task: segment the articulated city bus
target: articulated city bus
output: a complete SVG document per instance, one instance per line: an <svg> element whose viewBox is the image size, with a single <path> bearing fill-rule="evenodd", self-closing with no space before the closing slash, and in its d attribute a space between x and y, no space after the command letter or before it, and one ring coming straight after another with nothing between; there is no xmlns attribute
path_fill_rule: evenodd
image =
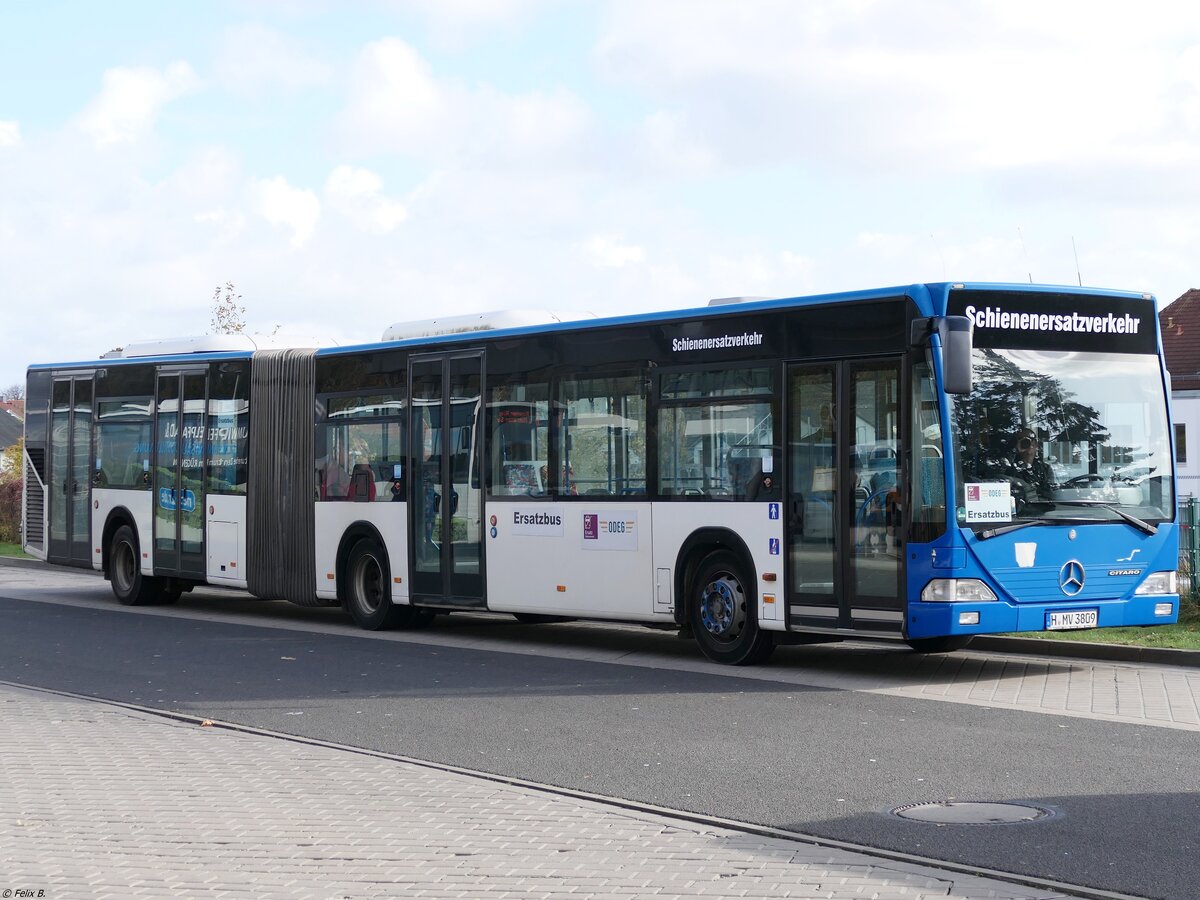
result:
<svg viewBox="0 0 1200 900"><path fill-rule="evenodd" d="M1171 623L1177 620L1177 527L1167 385L1152 296L1061 287L945 283L800 298L743 302L618 318L519 324L479 319L474 329L392 326L379 343L330 349L258 350L238 335L139 345L91 362L34 365L28 371L23 545L39 559L102 570L123 604L170 603L197 584L223 585L303 605L340 604L365 629L414 625L450 611L508 612L527 622L565 616L686 629L713 660L741 665L764 660L777 644L872 638L905 641L922 652L952 651L977 634Z"/></svg>

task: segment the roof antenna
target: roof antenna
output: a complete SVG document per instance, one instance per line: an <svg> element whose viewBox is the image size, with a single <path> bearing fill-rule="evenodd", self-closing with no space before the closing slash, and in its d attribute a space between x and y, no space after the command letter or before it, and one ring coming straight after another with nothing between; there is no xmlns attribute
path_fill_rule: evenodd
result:
<svg viewBox="0 0 1200 900"><path fill-rule="evenodd" d="M1028 267L1028 258L1021 231L1020 226L1017 226L1018 235L1022 249L1023 256ZM1029 282L1033 284L1031 269L1028 274Z"/></svg>
<svg viewBox="0 0 1200 900"><path fill-rule="evenodd" d="M1071 240L1077 272L1077 279L1079 286L1082 286L1081 276L1079 266L1078 256L1074 238L1072 234Z"/></svg>

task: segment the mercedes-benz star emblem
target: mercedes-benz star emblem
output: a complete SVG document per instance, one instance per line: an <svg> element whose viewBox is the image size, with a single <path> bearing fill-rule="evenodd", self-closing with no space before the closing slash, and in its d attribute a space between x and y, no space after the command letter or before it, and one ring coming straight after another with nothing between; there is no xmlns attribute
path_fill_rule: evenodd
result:
<svg viewBox="0 0 1200 900"><path fill-rule="evenodd" d="M1083 565L1078 560L1070 560L1061 568L1059 576L1059 584L1062 592L1068 596L1074 596L1080 593L1084 586L1086 576Z"/></svg>

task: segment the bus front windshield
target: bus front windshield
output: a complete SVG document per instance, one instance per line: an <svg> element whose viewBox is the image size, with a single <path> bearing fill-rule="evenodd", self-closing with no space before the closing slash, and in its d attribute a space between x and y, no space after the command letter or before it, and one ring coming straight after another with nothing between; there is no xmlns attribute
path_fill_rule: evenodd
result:
<svg viewBox="0 0 1200 900"><path fill-rule="evenodd" d="M1174 519L1173 483L1164 389L1158 359L1150 355L1111 353L976 348L973 352L974 388L969 395L953 398L952 427L958 524L979 527L1034 521L1127 522L1133 517L1149 525Z"/></svg>

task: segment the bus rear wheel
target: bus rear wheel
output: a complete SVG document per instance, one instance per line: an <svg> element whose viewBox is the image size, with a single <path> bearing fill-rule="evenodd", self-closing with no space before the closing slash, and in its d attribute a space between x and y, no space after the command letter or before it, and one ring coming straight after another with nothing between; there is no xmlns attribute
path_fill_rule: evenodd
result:
<svg viewBox="0 0 1200 900"><path fill-rule="evenodd" d="M746 583L742 565L732 553L722 551L711 554L703 560L693 580L688 610L688 620L699 647L706 657L721 663L735 665L751 665L765 661L775 649L773 635L758 629L755 611L745 588Z"/></svg>
<svg viewBox="0 0 1200 900"><path fill-rule="evenodd" d="M908 645L916 652L930 654L951 652L962 649L968 646L972 639L972 635L954 635L949 636L915 639L907 640Z"/></svg>
<svg viewBox="0 0 1200 900"><path fill-rule="evenodd" d="M166 589L162 579L142 575L138 539L132 527L123 524L113 535L109 549L109 577L113 592L118 601L125 605L149 605L175 602L179 596Z"/></svg>
<svg viewBox="0 0 1200 900"><path fill-rule="evenodd" d="M400 608L392 604L390 568L386 552L375 539L365 538L358 541L351 550L347 563L347 585L346 606L355 622L361 627L368 630L381 630L399 625Z"/></svg>

